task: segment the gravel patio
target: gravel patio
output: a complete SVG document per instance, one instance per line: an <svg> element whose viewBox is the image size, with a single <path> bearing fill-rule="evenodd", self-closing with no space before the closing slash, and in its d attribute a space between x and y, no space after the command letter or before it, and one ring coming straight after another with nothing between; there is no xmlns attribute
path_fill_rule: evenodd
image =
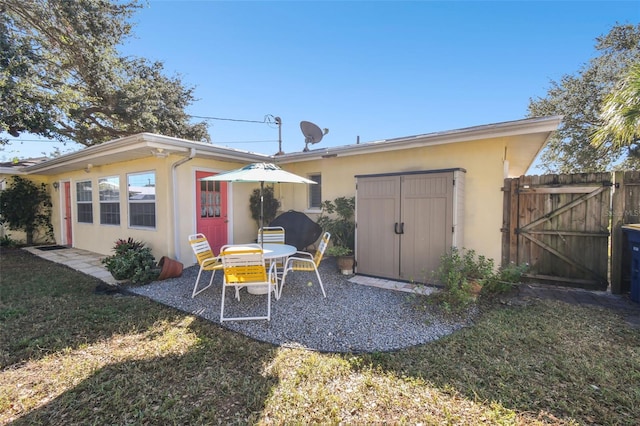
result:
<svg viewBox="0 0 640 426"><path fill-rule="evenodd" d="M422 295L359 284L349 281L353 276L340 275L334 258L325 258L321 264L320 271L327 297L323 298L314 273L289 273L280 301L272 297L271 320L245 321L225 321L222 326L260 341L288 347L296 347L325 352L339 352L348 353L389 351L429 342L447 335L471 323L473 311L465 319L448 319L414 306L413 299ZM222 273L218 270L212 287L195 297L191 296L198 270L197 265L184 269L181 277L154 282L147 285L127 288L131 292L219 324L221 295ZM250 295L242 288L240 303L233 299L233 291L228 292L224 311L237 316L266 312L266 295ZM205 275L203 279L208 281L210 275Z"/></svg>

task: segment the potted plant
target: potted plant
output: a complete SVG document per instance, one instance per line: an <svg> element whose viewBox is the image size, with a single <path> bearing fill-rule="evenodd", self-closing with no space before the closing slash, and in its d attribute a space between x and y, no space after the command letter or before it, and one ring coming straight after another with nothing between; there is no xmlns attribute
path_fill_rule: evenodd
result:
<svg viewBox="0 0 640 426"><path fill-rule="evenodd" d="M146 247L144 243L134 240L130 237L126 240L122 239L118 239L113 247L114 255L106 257L101 261L116 280L128 280L134 284L143 284L148 283L157 279L160 272L156 266L155 259L150 248Z"/></svg>
<svg viewBox="0 0 640 426"><path fill-rule="evenodd" d="M275 197L273 185L263 187L262 200L263 200L261 204L260 189L255 189L250 196L250 208L252 217L256 222L259 228L261 225L260 219L261 207L262 204L263 216L263 223L266 224L270 223L277 216L277 212L280 207L280 201Z"/></svg>
<svg viewBox="0 0 640 426"><path fill-rule="evenodd" d="M338 197L332 201L327 200L322 203L322 212L317 222L323 229L331 234L331 246L326 249L326 255L335 256L337 260L339 268L343 274L353 274L355 239L355 223L354 219L355 209L355 197Z"/></svg>

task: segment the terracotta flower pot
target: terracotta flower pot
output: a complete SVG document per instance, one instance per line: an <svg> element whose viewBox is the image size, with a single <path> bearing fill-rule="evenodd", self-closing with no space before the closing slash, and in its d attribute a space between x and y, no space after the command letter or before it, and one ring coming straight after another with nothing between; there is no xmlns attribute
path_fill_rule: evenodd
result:
<svg viewBox="0 0 640 426"><path fill-rule="evenodd" d="M337 263L340 270L343 275L348 275L353 274L354 260L354 256L350 255L352 256L338 256L337 259Z"/></svg>
<svg viewBox="0 0 640 426"><path fill-rule="evenodd" d="M168 256L163 256L158 263L158 266L161 270L157 280L162 280L181 276L183 269L183 264L180 262L167 257Z"/></svg>
<svg viewBox="0 0 640 426"><path fill-rule="evenodd" d="M470 289L471 297L475 300L477 300L482 290L482 285L476 281L471 281L470 285Z"/></svg>

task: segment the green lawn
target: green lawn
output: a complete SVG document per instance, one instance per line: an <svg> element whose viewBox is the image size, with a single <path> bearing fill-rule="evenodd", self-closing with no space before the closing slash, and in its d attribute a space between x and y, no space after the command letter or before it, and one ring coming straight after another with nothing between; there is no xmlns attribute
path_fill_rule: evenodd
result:
<svg viewBox="0 0 640 426"><path fill-rule="evenodd" d="M451 424L598 424L634 425L640 418L640 330L629 328L614 312L571 306L556 302L541 302L524 306L496 306L484 312L474 326L432 343L400 351L364 355L328 354L281 348L257 342L216 325L140 297L93 294L97 280L18 250L3 249L0 253L0 424L230 424L334 423Z"/></svg>

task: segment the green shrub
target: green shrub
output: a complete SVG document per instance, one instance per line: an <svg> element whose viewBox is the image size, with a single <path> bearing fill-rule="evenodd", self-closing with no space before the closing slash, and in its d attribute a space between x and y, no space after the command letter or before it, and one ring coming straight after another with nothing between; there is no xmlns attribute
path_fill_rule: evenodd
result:
<svg viewBox="0 0 640 426"><path fill-rule="evenodd" d="M330 232L332 247L341 247L339 251L347 255L353 253L355 246L355 223L354 219L355 209L355 197L338 197L332 201L328 200L322 201L322 210L317 222L325 232ZM333 255L337 255L335 250Z"/></svg>
<svg viewBox="0 0 640 426"><path fill-rule="evenodd" d="M13 239L8 235L5 235L0 238L0 247L13 248L20 246L22 244L18 241Z"/></svg>
<svg viewBox="0 0 640 426"><path fill-rule="evenodd" d="M439 267L435 273L434 278L437 283L443 286L442 291L434 294L433 299L447 311L458 311L463 309L476 300L477 292L478 288L481 287L484 281L493 274L494 265L494 261L483 256L477 256L475 250L466 250L460 251L458 248L454 247L441 257Z"/></svg>
<svg viewBox="0 0 640 426"><path fill-rule="evenodd" d="M325 253L329 256L340 257L349 256L352 254L352 250L346 247L340 246L331 246L327 248L326 249Z"/></svg>
<svg viewBox="0 0 640 426"><path fill-rule="evenodd" d="M488 259L482 255L476 256L476 251L471 249L464 251L461 261L462 272L468 280L480 280L492 274L495 266L493 259Z"/></svg>
<svg viewBox="0 0 640 426"><path fill-rule="evenodd" d="M44 230L46 234L45 239L54 241L53 226L51 222L52 204L46 184L42 183L38 185L30 180L19 176L12 176L13 181L10 187L0 192L0 222L10 230L22 230L26 233L26 245L33 245L40 231Z"/></svg>
<svg viewBox="0 0 640 426"><path fill-rule="evenodd" d="M118 239L115 244L113 249L116 254L119 255L125 254L127 251L131 250L135 251L139 251L143 249L145 245L143 242L137 241L130 237L126 240L122 239Z"/></svg>
<svg viewBox="0 0 640 426"><path fill-rule="evenodd" d="M500 268L496 273L493 273L483 280L482 292L488 294L500 294L509 292L522 281L522 277L528 270L528 265L517 265L511 262L510 264Z"/></svg>
<svg viewBox="0 0 640 426"><path fill-rule="evenodd" d="M145 284L157 279L159 272L157 268L155 259L150 248L146 247L144 243L129 238L126 240L121 239L117 240L113 249L115 254L102 260L102 262L116 280L128 280L134 284Z"/></svg>

